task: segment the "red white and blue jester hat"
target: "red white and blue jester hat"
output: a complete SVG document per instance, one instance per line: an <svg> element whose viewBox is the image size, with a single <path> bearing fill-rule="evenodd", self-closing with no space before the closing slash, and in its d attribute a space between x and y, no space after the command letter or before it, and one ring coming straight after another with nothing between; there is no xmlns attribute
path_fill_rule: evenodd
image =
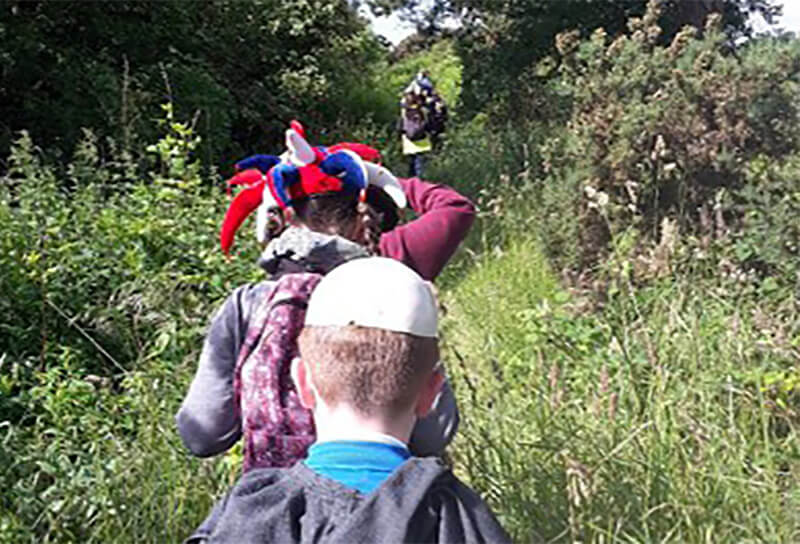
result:
<svg viewBox="0 0 800 544"><path fill-rule="evenodd" d="M380 154L377 150L364 144L352 143L341 143L328 147L312 147L306 142L304 128L294 120L286 133L286 144L288 151L281 156L257 155L237 163L237 169L245 168L228 181L228 185L245 185L232 201L226 213L220 234L221 247L227 255L233 243L236 231L250 214L257 209L256 233L259 241L264 244L269 210L274 208L285 210L306 199L343 192L357 194L361 200L367 201L392 218L387 221L390 229L397 221L397 210L406 207L405 193L393 174L379 164ZM383 230L388 230L386 219Z"/></svg>

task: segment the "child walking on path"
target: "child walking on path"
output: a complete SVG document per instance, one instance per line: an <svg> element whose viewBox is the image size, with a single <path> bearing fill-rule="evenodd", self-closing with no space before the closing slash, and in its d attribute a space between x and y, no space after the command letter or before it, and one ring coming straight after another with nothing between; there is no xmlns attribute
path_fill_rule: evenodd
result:
<svg viewBox="0 0 800 544"><path fill-rule="evenodd" d="M240 287L229 296L212 320L194 378L175 420L184 443L198 457L223 453L244 436L245 471L257 467L290 466L303 458L316 435L312 413L302 406L289 376L290 363L297 355L296 340L303 322L306 301L321 277L337 266L352 259L378 255L398 260L418 272L426 280L434 280L466 235L476 215L471 202L451 188L414 179L395 179L387 169L363 160L361 156L374 158L374 151L354 143L325 148L310 148L299 125L287 131L288 160L259 156L239 163L262 168L241 172L231 182L251 184L234 199L223 226L222 243L226 252L231 246L234 232L249 213L258 209L257 236L266 246L258 262L270 278L257 284ZM421 455L439 454L454 436L458 423L458 412L451 389L446 383L430 415L417 423L410 441L412 451ZM396 228L397 209L407 203L420 217Z"/></svg>
<svg viewBox="0 0 800 544"><path fill-rule="evenodd" d="M311 296L300 342L301 358L293 362L292 373L302 404L313 411L320 433L306 459L290 468L256 469L245 474L216 508L219 517L197 530L187 542L244 544L260 542L349 544L354 543L507 543L511 541L483 500L454 476L437 457L415 457L407 446L414 422L430 410L444 379L439 364L436 302L428 284L409 268L393 260L376 257L347 262L323 278Z"/></svg>

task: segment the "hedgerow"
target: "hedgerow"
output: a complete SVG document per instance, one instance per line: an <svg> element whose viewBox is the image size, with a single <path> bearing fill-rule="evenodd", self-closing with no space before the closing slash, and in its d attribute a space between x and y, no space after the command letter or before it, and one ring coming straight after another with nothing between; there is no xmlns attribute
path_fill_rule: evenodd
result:
<svg viewBox="0 0 800 544"><path fill-rule="evenodd" d="M660 2L652 0L644 17L630 19L629 32L611 40L601 28L582 41L576 33L561 34L556 41L560 57L556 80L573 104L565 132L543 144L546 165L556 178L568 172L580 173L579 194L567 195L581 224L578 240L581 266L587 266L605 256L617 237L632 236L638 271L648 268L647 252L675 231L697 239L700 250L708 250L712 243L735 249L733 258L746 268L783 269L796 261L796 232L792 225L796 202L788 169L796 163L799 142L797 130L800 71L800 45L796 40L764 39L733 49L720 27L720 16L710 16L705 29L683 28L668 45L660 45ZM771 233L773 243L764 246L764 231Z"/></svg>
<svg viewBox="0 0 800 544"><path fill-rule="evenodd" d="M62 171L42 160L27 133L19 136L10 155L8 172L0 180L0 285L2 312L0 319L0 412L2 416L0 485L6 490L0 503L0 541L113 541L125 532L148 531L178 540L185 537L205 511L223 479L234 473L218 463L202 464L189 458L169 423L191 375L209 315L230 289L252 277L254 268L238 258L227 264L215 246L215 234L225 201L218 183L204 183L202 169L192 155L198 142L188 125L176 121L167 107L163 124L164 138L150 148L155 162L143 172L132 158L120 153L105 155L93 134L87 131L68 166ZM196 492L187 493L190 480Z"/></svg>

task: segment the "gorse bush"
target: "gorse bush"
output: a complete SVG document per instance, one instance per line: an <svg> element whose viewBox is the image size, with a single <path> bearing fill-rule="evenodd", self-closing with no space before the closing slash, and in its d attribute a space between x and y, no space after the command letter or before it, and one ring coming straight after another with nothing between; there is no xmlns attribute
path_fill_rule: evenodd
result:
<svg viewBox="0 0 800 544"><path fill-rule="evenodd" d="M632 228L642 240L658 243L665 218L675 222L680 232L715 239L750 226L739 205L746 201L748 210L774 211L752 193L758 165L786 161L798 150L798 85L800 81L800 44L796 41L765 39L732 51L716 15L711 17L702 33L690 26L680 31L667 46L658 44L661 30L657 23L661 2L651 1L646 14L629 22L630 33L610 41L602 28L583 41L575 33L560 34L556 43L561 57L557 81L572 98L572 111L566 134L546 145L546 162L550 168L578 171L585 177L580 188L581 247L585 265L604 255L610 240ZM791 193L788 183L777 192Z"/></svg>

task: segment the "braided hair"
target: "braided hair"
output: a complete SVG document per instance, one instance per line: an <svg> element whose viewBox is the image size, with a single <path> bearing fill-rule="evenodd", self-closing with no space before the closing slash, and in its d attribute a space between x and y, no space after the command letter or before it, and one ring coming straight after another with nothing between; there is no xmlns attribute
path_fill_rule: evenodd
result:
<svg viewBox="0 0 800 544"><path fill-rule="evenodd" d="M357 241L364 247L371 256L375 256L379 255L379 245L382 232L380 223L381 223L378 213L371 205L366 202L359 201L356 208L358 214L359 236L362 239Z"/></svg>

